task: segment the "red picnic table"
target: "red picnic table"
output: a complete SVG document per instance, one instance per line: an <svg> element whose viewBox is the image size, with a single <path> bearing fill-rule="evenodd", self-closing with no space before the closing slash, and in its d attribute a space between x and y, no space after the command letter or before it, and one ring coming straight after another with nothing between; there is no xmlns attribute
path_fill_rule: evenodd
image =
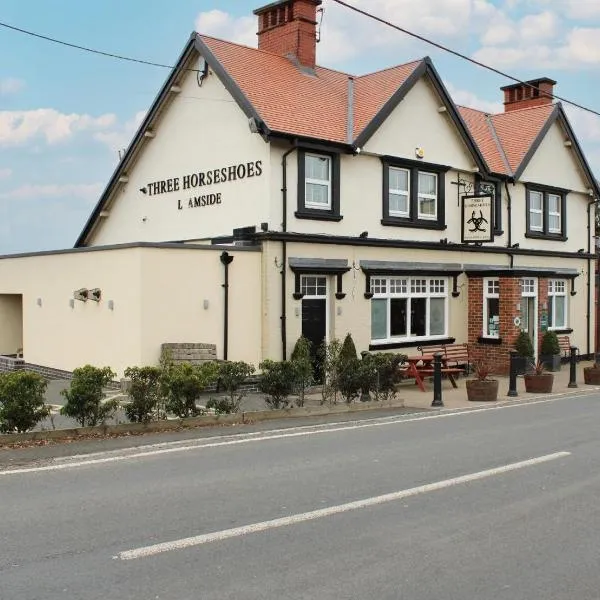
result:
<svg viewBox="0 0 600 600"><path fill-rule="evenodd" d="M409 356L405 358L406 368L403 364L399 367L403 372L404 377L414 378L416 383L422 392L426 392L423 379L424 376L429 376L434 374L434 355L429 355L425 354L416 356ZM453 376L465 371L459 368L449 368L446 366L447 360L443 355L441 358L442 364L441 375L447 375L454 389L458 387Z"/></svg>

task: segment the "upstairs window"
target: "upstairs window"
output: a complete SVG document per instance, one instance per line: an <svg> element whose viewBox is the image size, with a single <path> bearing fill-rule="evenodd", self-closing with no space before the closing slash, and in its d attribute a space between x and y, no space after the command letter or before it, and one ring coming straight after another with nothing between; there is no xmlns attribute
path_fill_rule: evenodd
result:
<svg viewBox="0 0 600 600"><path fill-rule="evenodd" d="M383 211L382 224L387 225L434 229L442 230L446 228L445 221L445 173L450 168L413 161L398 159L386 158L383 162Z"/></svg>
<svg viewBox="0 0 600 600"><path fill-rule="evenodd" d="M526 237L553 239L566 241L566 192L561 190L547 189L536 186L529 186L527 190L526 227Z"/></svg>
<svg viewBox="0 0 600 600"><path fill-rule="evenodd" d="M339 209L340 182L339 173L339 155L326 153L298 150L298 208L295 214L297 218L340 221L341 217Z"/></svg>

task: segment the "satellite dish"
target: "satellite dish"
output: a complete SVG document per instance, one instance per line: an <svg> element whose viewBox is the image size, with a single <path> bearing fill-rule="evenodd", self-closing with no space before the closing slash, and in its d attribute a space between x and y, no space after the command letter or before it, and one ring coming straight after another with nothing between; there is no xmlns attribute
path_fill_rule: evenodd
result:
<svg viewBox="0 0 600 600"><path fill-rule="evenodd" d="M199 60L197 74L197 78L198 84L201 88L204 78L206 77L208 70L208 64L205 58L201 56Z"/></svg>

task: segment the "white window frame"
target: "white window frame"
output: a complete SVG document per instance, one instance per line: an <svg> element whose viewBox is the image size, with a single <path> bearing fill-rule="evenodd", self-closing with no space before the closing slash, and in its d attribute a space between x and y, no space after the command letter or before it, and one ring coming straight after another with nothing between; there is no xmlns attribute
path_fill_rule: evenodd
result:
<svg viewBox="0 0 600 600"><path fill-rule="evenodd" d="M568 328L568 298L567 287L568 289L567 281L563 279L554 279L548 281L548 306L549 310L548 313L552 315L552 323L548 322L548 330L559 330ZM564 297L564 323L556 326L554 322L556 314L556 304L555 299L558 297ZM555 284L562 284L562 291L557 291L558 286ZM552 303L552 308L550 312L550 306Z"/></svg>
<svg viewBox="0 0 600 600"><path fill-rule="evenodd" d="M549 193L547 197L548 205L548 232L562 234L562 197L558 194ZM557 200L558 211L550 211L550 198L552 197L556 198ZM559 224L558 228L552 227L550 225L550 221L551 217L558 217Z"/></svg>
<svg viewBox="0 0 600 600"><path fill-rule="evenodd" d="M331 210L332 206L332 158L328 155L312 153L305 153L304 157L305 165L305 183L304 181L305 193L304 204L306 208L321 210ZM328 179L319 179L309 178L306 174L306 163L308 158L314 158L327 161L328 169ZM312 185L327 186L327 204L309 201L309 196L307 192L308 185Z"/></svg>
<svg viewBox="0 0 600 600"><path fill-rule="evenodd" d="M416 184L417 186L417 211L418 213L417 218L421 220L437 220L439 189L439 177L437 173L426 171L419 171ZM420 175L424 175L433 176L435 179L435 194L421 193L420 188ZM421 208L421 198L428 200L434 200L434 213L433 215L422 213Z"/></svg>
<svg viewBox="0 0 600 600"><path fill-rule="evenodd" d="M499 299L500 284L498 278L484 278L483 281L483 338L497 339L500 337L499 332L499 326L497 334L489 334L488 329L489 325L488 320L489 316L488 311L488 299ZM497 287L497 292L492 289Z"/></svg>
<svg viewBox="0 0 600 600"><path fill-rule="evenodd" d="M404 196L406 199L407 211L392 210L390 206L388 210L390 216L409 218L410 216L411 202L410 198L411 180L411 171L405 168L390 166L388 166L389 172L396 171L402 171L406 173L407 177L407 190L396 189L391 187L391 183L388 184L388 207L390 204L391 195ZM388 181L391 182L391 177L388 176Z"/></svg>
<svg viewBox="0 0 600 600"><path fill-rule="evenodd" d="M372 339L372 322L371 326L371 345L377 345L404 342L419 342L429 340L444 339L448 337L449 318L449 304L448 300L449 290L449 281L447 277L439 276L417 276L392 275L388 276L376 276L371 279L371 291L373 295L372 300L387 300L386 329L386 338ZM407 335L391 337L390 329L391 325L391 300L401 298L406 299L407 325ZM411 335L412 324L410 320L411 310L411 302L413 298L426 298L426 336L417 336ZM444 298L444 333L433 335L430 334L431 322L430 314L431 310L431 299ZM413 292L413 283L417 280L425 280L425 292ZM443 282L443 292L432 292L433 282L437 282L439 288L439 282ZM391 283L400 280L405 280L407 285L401 286ZM402 289L398 292L392 292L393 287Z"/></svg>
<svg viewBox="0 0 600 600"><path fill-rule="evenodd" d="M532 231L543 232L544 228L544 193L540 191L536 190L529 190L529 229ZM532 207L532 197L535 194L539 196L541 200L541 205L539 209ZM539 226L533 226L531 216L533 214L540 214L541 222Z"/></svg>
<svg viewBox="0 0 600 600"><path fill-rule="evenodd" d="M326 275L322 275L302 274L300 281L300 291L303 295L303 299L327 299L328 283L328 279ZM309 294L304 291L307 289L307 283L306 283L308 279L316 279L314 288L317 293L313 294ZM320 279L325 291L322 293L318 292L320 286L319 283Z"/></svg>

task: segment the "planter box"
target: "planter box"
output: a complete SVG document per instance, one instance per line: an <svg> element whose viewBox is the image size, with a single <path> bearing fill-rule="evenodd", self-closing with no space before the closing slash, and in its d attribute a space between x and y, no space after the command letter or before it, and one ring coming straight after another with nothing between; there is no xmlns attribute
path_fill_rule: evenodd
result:
<svg viewBox="0 0 600 600"><path fill-rule="evenodd" d="M600 368L592 367L584 367L583 371L584 373L584 383L590 385L600 385Z"/></svg>
<svg viewBox="0 0 600 600"><path fill-rule="evenodd" d="M468 400L476 402L488 402L497 400L499 384L499 380L482 380L465 380Z"/></svg>
<svg viewBox="0 0 600 600"><path fill-rule="evenodd" d="M526 392L535 393L550 393L552 392L554 376L552 373L544 373L542 374L525 374L524 379Z"/></svg>
<svg viewBox="0 0 600 600"><path fill-rule="evenodd" d="M545 355L540 355L540 360L544 365L546 369L551 372L556 372L561 370L561 358L560 354Z"/></svg>

